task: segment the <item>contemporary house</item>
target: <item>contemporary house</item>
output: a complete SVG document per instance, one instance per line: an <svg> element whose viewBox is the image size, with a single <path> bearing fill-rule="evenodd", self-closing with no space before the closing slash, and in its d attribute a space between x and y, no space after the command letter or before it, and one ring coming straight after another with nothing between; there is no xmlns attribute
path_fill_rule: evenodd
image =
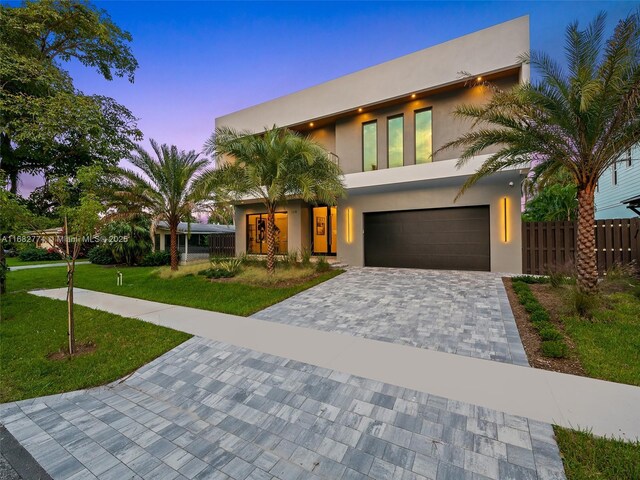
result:
<svg viewBox="0 0 640 480"><path fill-rule="evenodd" d="M596 219L612 219L636 217L640 215L640 144L623 153L615 164L608 168L599 179L595 196Z"/></svg>
<svg viewBox="0 0 640 480"><path fill-rule="evenodd" d="M180 222L178 226L178 248L181 263L185 263L196 260L208 259L210 255L210 244L212 236L219 237L229 236L234 234L235 230L235 226L194 223L188 224L185 222ZM160 251L169 250L171 244L169 227L167 222L160 221L156 227L155 238L155 249Z"/></svg>
<svg viewBox="0 0 640 480"><path fill-rule="evenodd" d="M529 67L518 59L520 55L529 51L529 18L521 17L264 103L217 118L215 127L226 126L260 132L266 126L275 124L308 134L324 146L343 171L348 197L335 206L311 205L292 197L276 216L277 244L279 253L307 248L317 255L333 255L341 262L354 266L376 266L521 272L520 183L528 169L509 169L483 180L454 202L460 187L492 152L487 150L461 168L456 167L459 152L455 150L437 152L444 144L470 129L470 125L452 116L455 106L461 103L480 104L488 99L494 86L505 89L529 79ZM249 198L235 205L236 253L266 253L266 216L261 204Z"/></svg>

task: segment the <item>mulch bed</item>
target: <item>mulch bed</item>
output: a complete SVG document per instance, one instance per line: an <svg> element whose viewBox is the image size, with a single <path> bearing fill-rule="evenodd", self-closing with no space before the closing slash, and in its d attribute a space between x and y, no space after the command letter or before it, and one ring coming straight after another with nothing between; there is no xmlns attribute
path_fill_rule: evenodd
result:
<svg viewBox="0 0 640 480"><path fill-rule="evenodd" d="M529 363L533 367L558 372L582 376L586 375L575 352L575 346L569 337L565 334L565 340L570 352L568 358L551 358L543 356L540 349L541 343L540 337L529 320L529 315L520 303L512 287L512 282L510 278L502 278ZM545 309L549 312L552 321L564 335L564 325L559 319L565 307L559 293L552 291L550 285L538 284L529 285L532 292Z"/></svg>

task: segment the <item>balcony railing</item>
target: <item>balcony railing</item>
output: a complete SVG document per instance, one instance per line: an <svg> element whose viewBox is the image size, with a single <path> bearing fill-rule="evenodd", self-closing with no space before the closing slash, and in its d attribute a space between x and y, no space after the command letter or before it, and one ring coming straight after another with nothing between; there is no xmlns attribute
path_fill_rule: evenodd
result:
<svg viewBox="0 0 640 480"><path fill-rule="evenodd" d="M339 166L339 159L338 155L332 152L327 152L327 156L330 161Z"/></svg>

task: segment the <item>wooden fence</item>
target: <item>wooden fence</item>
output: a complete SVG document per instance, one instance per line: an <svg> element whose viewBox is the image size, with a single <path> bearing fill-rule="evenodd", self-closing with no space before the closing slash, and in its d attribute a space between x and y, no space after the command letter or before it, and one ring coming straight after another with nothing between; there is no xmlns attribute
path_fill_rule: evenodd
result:
<svg viewBox="0 0 640 480"><path fill-rule="evenodd" d="M235 233L223 233L221 234L215 234L209 235L209 254L213 256L222 256L231 257L235 256Z"/></svg>
<svg viewBox="0 0 640 480"><path fill-rule="evenodd" d="M545 274L551 271L564 268L571 268L575 261L577 222L522 222L523 274ZM603 274L609 268L616 264L628 264L634 261L640 265L640 218L624 219L597 220L595 225L598 271Z"/></svg>

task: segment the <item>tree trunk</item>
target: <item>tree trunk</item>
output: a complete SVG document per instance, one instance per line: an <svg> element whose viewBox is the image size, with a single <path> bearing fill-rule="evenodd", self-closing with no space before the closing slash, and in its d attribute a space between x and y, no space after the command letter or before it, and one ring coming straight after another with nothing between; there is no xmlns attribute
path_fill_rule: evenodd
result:
<svg viewBox="0 0 640 480"><path fill-rule="evenodd" d="M173 222L170 225L170 239L171 245L170 244L171 267L171 271L178 271L178 245L177 224Z"/></svg>
<svg viewBox="0 0 640 480"><path fill-rule="evenodd" d="M64 217L64 227L65 249L67 265L67 293L68 315L68 338L69 354L72 355L75 353L75 334L74 313L73 309L74 303L74 281L75 259L77 255L76 249L77 245L74 245L74 255L73 260L70 254L69 240L68 219L66 215Z"/></svg>
<svg viewBox="0 0 640 480"><path fill-rule="evenodd" d="M6 277L7 271L6 258L4 254L4 245L0 241L0 294L6 293Z"/></svg>
<svg viewBox="0 0 640 480"><path fill-rule="evenodd" d="M275 215L274 211L270 209L267 215L267 268L268 274L273 274L275 270Z"/></svg>
<svg viewBox="0 0 640 480"><path fill-rule="evenodd" d="M10 187L10 193L17 194L18 184L19 166L12 147L10 138L4 133L0 133L0 156L1 160L0 168L6 172Z"/></svg>
<svg viewBox="0 0 640 480"><path fill-rule="evenodd" d="M594 193L593 188L588 187L578 189L578 218L576 259L577 281L578 288L583 292L594 293L597 289L598 274L595 240L596 238L594 228L595 222Z"/></svg>
<svg viewBox="0 0 640 480"><path fill-rule="evenodd" d="M74 305L74 267L72 263L68 264L67 277L68 277L67 288L68 320L68 340L69 354L72 355L75 353L75 334L74 313L73 309Z"/></svg>

